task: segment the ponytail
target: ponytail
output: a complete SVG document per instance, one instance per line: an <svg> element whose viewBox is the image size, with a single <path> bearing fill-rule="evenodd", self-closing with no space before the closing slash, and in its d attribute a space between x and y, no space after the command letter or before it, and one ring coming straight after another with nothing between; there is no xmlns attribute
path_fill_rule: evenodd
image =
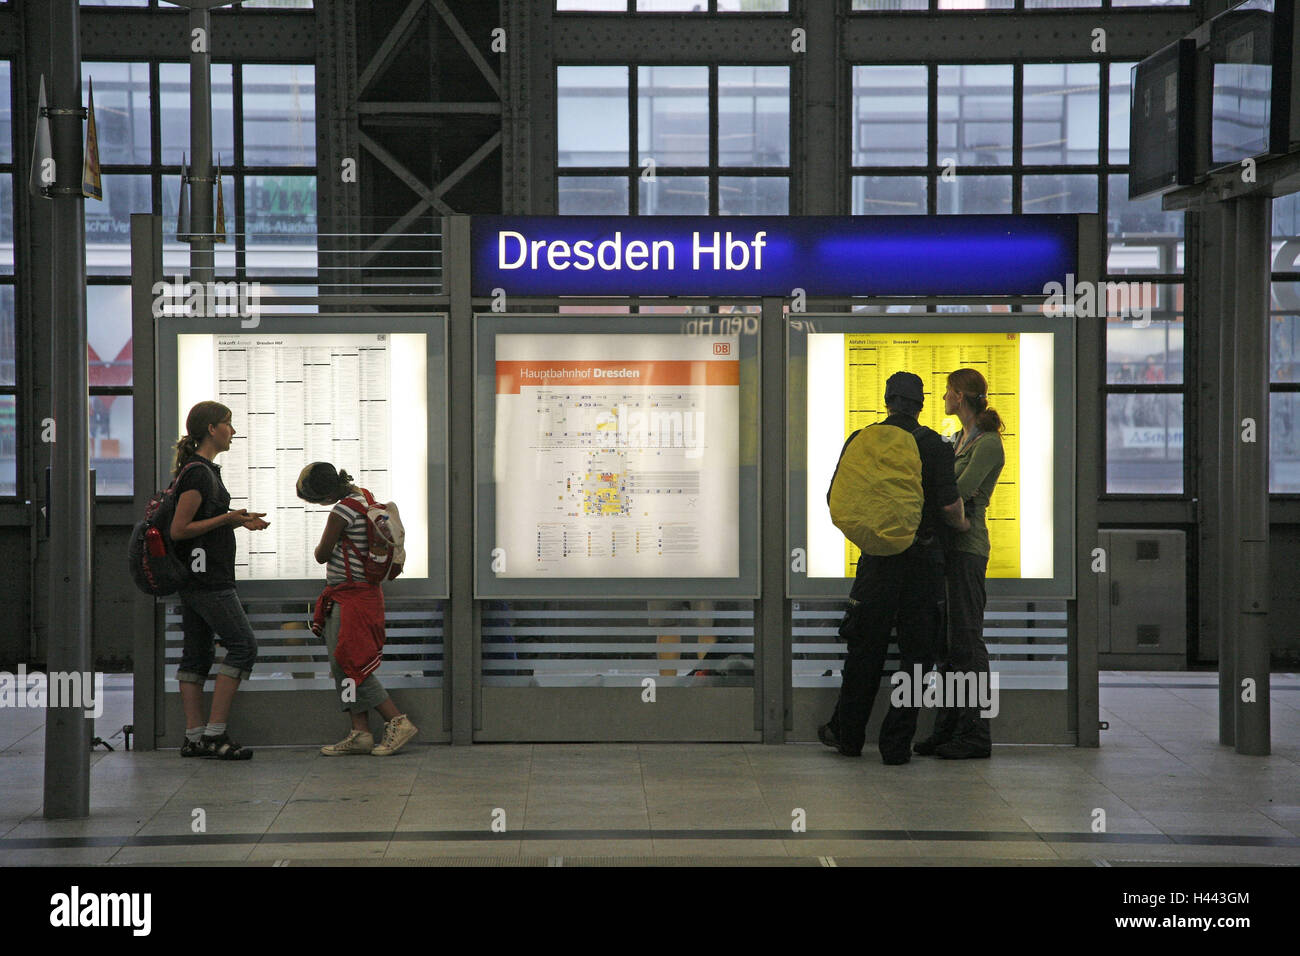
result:
<svg viewBox="0 0 1300 956"><path fill-rule="evenodd" d="M975 413L975 425L982 432L990 432L1003 433L1005 424L995 409L988 404L988 385L983 375L975 369L963 368L950 373L948 377L948 384L960 393L969 406Z"/></svg>
<svg viewBox="0 0 1300 956"><path fill-rule="evenodd" d="M177 476L187 463L198 455L198 442L192 437L186 434L175 443L175 455L173 471L173 477Z"/></svg>
<svg viewBox="0 0 1300 956"><path fill-rule="evenodd" d="M1002 433L1006 426L995 409L987 404L986 397L984 401L985 408L977 413L975 421L977 426L981 432L993 432Z"/></svg>

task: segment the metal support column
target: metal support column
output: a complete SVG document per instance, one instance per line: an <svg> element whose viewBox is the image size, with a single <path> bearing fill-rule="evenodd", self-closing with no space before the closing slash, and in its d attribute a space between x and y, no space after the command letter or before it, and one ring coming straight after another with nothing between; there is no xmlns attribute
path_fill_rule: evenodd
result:
<svg viewBox="0 0 1300 956"><path fill-rule="evenodd" d="M807 215L841 215L848 212L847 189L850 179L848 168L851 120L844 110L848 80L840 53L845 18L836 9L841 5L830 3L810 3L803 6L803 22L806 33L807 52L797 56L794 70L795 120L792 145L798 158L792 169L792 212Z"/></svg>
<svg viewBox="0 0 1300 956"><path fill-rule="evenodd" d="M52 414L56 429L51 458L49 631L47 673L90 675L93 665L90 623L92 530L90 519L87 344L85 292L84 203L82 196L82 96L78 0L50 0L50 125L55 165L54 199L48 204L52 225ZM86 817L89 813L89 756L93 725L81 703L55 707L52 697L47 711L44 786L44 816L48 819Z"/></svg>
<svg viewBox="0 0 1300 956"><path fill-rule="evenodd" d="M475 563L473 523L475 492L473 403L467 398L474 394L473 313L470 292L470 217L452 216L443 218L443 263L445 288L450 297L448 317L448 395L465 397L449 404L447 426L449 441L449 495L448 560L449 600L444 615L444 661L445 685L449 690L452 743L459 746L473 743L474 719L474 689L477 684L473 585Z"/></svg>
<svg viewBox="0 0 1300 956"><path fill-rule="evenodd" d="M196 237L190 240L190 281L205 284L214 279L213 213L214 187L212 158L210 52L212 38L210 13L207 7L191 8L189 19L189 35L191 47L190 68L190 138L191 148L190 193L191 233Z"/></svg>
<svg viewBox="0 0 1300 956"><path fill-rule="evenodd" d="M1236 314L1234 295L1237 260L1236 249L1236 203L1224 203L1219 205L1218 224L1221 256L1219 266L1221 286L1217 319L1219 400L1218 419L1218 482L1216 510L1219 535L1211 565L1201 577L1203 585L1214 580L1219 657L1219 738L1222 745L1234 745L1236 737L1235 711L1236 689L1235 646L1237 621L1233 611L1236 599L1236 564L1233 549L1237 539L1235 510L1232 505L1236 491L1233 449L1240 441L1236 415Z"/></svg>
<svg viewBox="0 0 1300 956"><path fill-rule="evenodd" d="M789 690L791 681L791 609L786 594L786 562L788 558L786 535L786 331L783 299L769 297L762 299L760 351L760 435L759 444L760 490L760 596L755 612L757 638L755 688L761 709L760 728L766 744L784 743L790 712Z"/></svg>
<svg viewBox="0 0 1300 956"><path fill-rule="evenodd" d="M155 324L152 308L154 282L162 280L162 217L150 214L132 214L131 219L132 331L134 379L133 432L135 436L133 469L134 489L134 514L142 515L160 476L156 437L158 427L157 404L158 399ZM164 657L158 620L160 609L154 598L137 592L133 602L134 642L133 722L136 750L154 750L157 737L165 734L162 673Z"/></svg>
<svg viewBox="0 0 1300 956"><path fill-rule="evenodd" d="M1235 423L1245 433L1248 421L1255 423L1250 442L1240 433L1232 446L1231 462L1237 483L1234 495L1225 498L1235 510L1235 533L1231 542L1236 573L1228 616L1235 622L1235 682L1233 686L1237 753L1267 756L1270 752L1270 661L1267 616L1269 591L1268 526L1269 379L1270 213L1272 199L1257 195L1235 201L1238 257L1235 287L1236 321Z"/></svg>
<svg viewBox="0 0 1300 956"><path fill-rule="evenodd" d="M1099 542L1098 499L1105 478L1093 460L1094 450L1104 446L1105 398L1102 392L1106 327L1106 318L1075 318L1075 391L1079 398L1075 415L1075 490L1076 550L1074 570L1077 598L1071 611L1075 628L1067 666L1072 694L1069 717L1079 747L1100 747L1099 711L1099 626L1098 604L1099 576L1092 572L1093 552ZM1102 274L1102 226L1097 216L1079 216L1079 280L1098 282Z"/></svg>

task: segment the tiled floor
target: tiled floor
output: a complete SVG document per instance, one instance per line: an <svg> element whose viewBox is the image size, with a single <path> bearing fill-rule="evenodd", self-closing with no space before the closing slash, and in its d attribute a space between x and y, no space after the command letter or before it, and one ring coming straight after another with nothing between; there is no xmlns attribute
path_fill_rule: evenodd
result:
<svg viewBox="0 0 1300 956"><path fill-rule="evenodd" d="M44 734L39 711L0 710L0 865L371 863L402 865L649 863L676 865L721 861L759 865L947 864L1120 865L1127 863L1300 864L1300 675L1273 677L1272 756L1247 758L1217 744L1217 682L1213 674L1108 672L1102 675L1102 719L1110 722L1099 750L999 745L990 761L950 762L916 757L907 767L886 767L871 757L849 761L817 745L562 745L414 746L395 758L326 758L304 748L261 749L249 764L182 760L176 751L138 753L97 751L93 757L90 819L48 822L41 817ZM111 683L102 728L129 721L130 682Z"/></svg>

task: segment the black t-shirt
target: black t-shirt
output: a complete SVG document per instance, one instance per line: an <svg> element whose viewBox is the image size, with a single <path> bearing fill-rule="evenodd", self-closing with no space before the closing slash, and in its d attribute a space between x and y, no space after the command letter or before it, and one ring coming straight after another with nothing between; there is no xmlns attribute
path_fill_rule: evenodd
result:
<svg viewBox="0 0 1300 956"><path fill-rule="evenodd" d="M192 573L191 582L185 587L202 590L223 590L235 587L235 563L236 545L233 527L226 526L217 528L197 537L175 542L177 558L193 569L193 549L204 548L204 571ZM188 490L198 491L202 500L192 521L200 521L228 513L231 497L220 477L220 467L198 456L199 466L188 469L177 486L177 499Z"/></svg>
<svg viewBox="0 0 1300 956"><path fill-rule="evenodd" d="M942 514L943 508L958 500L959 496L955 477L953 449L938 433L924 426L919 427L916 418L903 414L894 414L885 419L882 424L896 426L912 433L917 443L922 466L922 482L924 499L921 522L917 537L929 537L939 533L946 533L947 527ZM860 430L853 432L844 443L840 457L858 434ZM829 489L826 498L829 504Z"/></svg>

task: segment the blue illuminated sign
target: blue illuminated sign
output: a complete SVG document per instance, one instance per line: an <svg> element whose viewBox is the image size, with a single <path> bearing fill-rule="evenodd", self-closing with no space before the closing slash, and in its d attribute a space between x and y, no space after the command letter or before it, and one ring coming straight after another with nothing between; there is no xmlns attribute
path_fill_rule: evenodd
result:
<svg viewBox="0 0 1300 956"><path fill-rule="evenodd" d="M810 296L884 296L1043 295L1044 286L1078 271L1076 215L988 216L720 217L581 217L472 217L472 295L487 297L497 288L516 296L595 295L705 295L790 296L797 287Z"/></svg>

